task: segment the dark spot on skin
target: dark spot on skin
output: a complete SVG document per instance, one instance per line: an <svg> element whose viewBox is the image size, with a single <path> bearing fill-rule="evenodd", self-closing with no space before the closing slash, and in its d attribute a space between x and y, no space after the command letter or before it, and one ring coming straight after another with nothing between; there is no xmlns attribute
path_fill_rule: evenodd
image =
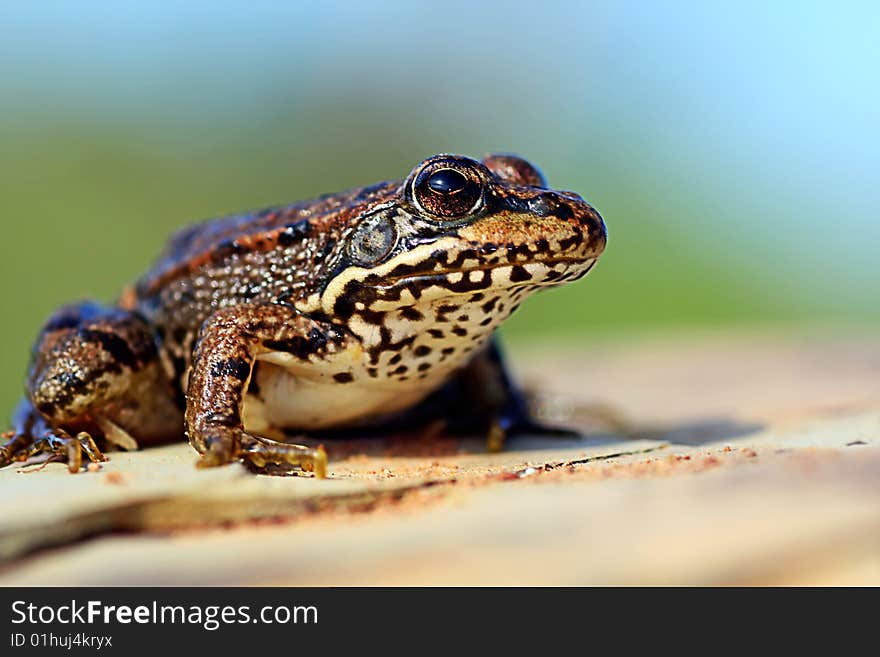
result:
<svg viewBox="0 0 880 657"><path fill-rule="evenodd" d="M466 314L462 314L464 315L460 315L457 319L458 321L465 322L469 321L469 316Z"/></svg>
<svg viewBox="0 0 880 657"><path fill-rule="evenodd" d="M467 330L463 328L458 326L454 326L451 331L452 331L452 333L458 336L462 337L467 335Z"/></svg>
<svg viewBox="0 0 880 657"><path fill-rule="evenodd" d="M480 322L480 326L486 326L490 324L493 320L493 318L491 317L486 317Z"/></svg>
<svg viewBox="0 0 880 657"><path fill-rule="evenodd" d="M86 383L77 373L69 371L65 371L53 377L53 379L63 386L69 388L80 388Z"/></svg>
<svg viewBox="0 0 880 657"><path fill-rule="evenodd" d="M39 411L45 415L50 417L53 416L57 408L55 404L48 401L44 401L37 404L36 406Z"/></svg>
<svg viewBox="0 0 880 657"><path fill-rule="evenodd" d="M223 259L232 255L240 253L243 249L235 240L224 240L217 245L212 255L213 258L218 259Z"/></svg>
<svg viewBox="0 0 880 657"><path fill-rule="evenodd" d="M380 327L380 345L387 347L391 344L391 331L384 325Z"/></svg>
<svg viewBox="0 0 880 657"><path fill-rule="evenodd" d="M583 233L576 229L574 233L571 237L560 240L559 245L560 251L567 251L573 248L583 242Z"/></svg>
<svg viewBox="0 0 880 657"><path fill-rule="evenodd" d="M301 359L306 359L309 355L323 350L331 339L336 342L342 339L342 335L332 328L326 332L314 327L307 336L297 336L283 340L264 340L263 344L267 349L291 354Z"/></svg>
<svg viewBox="0 0 880 657"><path fill-rule="evenodd" d="M377 368L371 367L369 368L368 369L368 374L371 378L375 378L378 376L378 372Z"/></svg>
<svg viewBox="0 0 880 657"><path fill-rule="evenodd" d="M391 372L392 375L397 375L404 374L408 371L408 367L405 365L401 365Z"/></svg>
<svg viewBox="0 0 880 657"><path fill-rule="evenodd" d="M427 374L425 373L423 373L418 376L418 379L422 380L427 378Z"/></svg>
<svg viewBox="0 0 880 657"><path fill-rule="evenodd" d="M285 227L283 231L279 233L278 238L279 245L284 246L289 246L298 242L308 235L311 229L311 225L308 220L301 220Z"/></svg>
<svg viewBox="0 0 880 657"><path fill-rule="evenodd" d="M298 336L284 340L264 340L263 344L267 349L291 354L300 359L305 359L314 351L308 338Z"/></svg>
<svg viewBox="0 0 880 657"><path fill-rule="evenodd" d="M296 293L292 290L287 290L282 292L275 297L275 303L282 305L288 305L288 302L296 296Z"/></svg>
<svg viewBox="0 0 880 657"><path fill-rule="evenodd" d="M455 348L453 347L449 347L442 349L441 353L445 356L451 355L455 352Z"/></svg>
<svg viewBox="0 0 880 657"><path fill-rule="evenodd" d="M536 249L537 247L538 252L546 252L549 248L549 244L546 238L539 238L535 243Z"/></svg>
<svg viewBox="0 0 880 657"><path fill-rule="evenodd" d="M574 215L572 208L566 203L560 202L556 209L555 214L559 219L567 220L571 219Z"/></svg>
<svg viewBox="0 0 880 657"><path fill-rule="evenodd" d="M400 313L402 317L411 321L419 321L425 318L424 317L423 314L412 306L408 306L401 309Z"/></svg>
<svg viewBox="0 0 880 657"><path fill-rule="evenodd" d="M421 346L416 347L413 354L417 357L422 357L426 356L431 353L432 349L430 347L423 345L419 345Z"/></svg>
<svg viewBox="0 0 880 657"><path fill-rule="evenodd" d="M238 413L218 411L211 411L204 414L203 421L207 424L223 426L236 423L238 420ZM211 437L220 442L223 438ZM207 442L208 445L212 444L210 438Z"/></svg>
<svg viewBox="0 0 880 657"><path fill-rule="evenodd" d="M243 359L235 357L231 357L222 361L215 362L212 366L210 372L212 376L231 376L240 381L245 381L250 376L251 366L249 362Z"/></svg>
<svg viewBox="0 0 880 657"><path fill-rule="evenodd" d="M96 329L89 329L83 328L78 331L81 339L86 342L91 342L99 344L101 348L108 352L116 363L133 368L139 364L138 359L125 339L113 333Z"/></svg>
<svg viewBox="0 0 880 657"><path fill-rule="evenodd" d="M311 343L311 347L315 350L321 349L326 345L327 341L327 336L323 332L316 328L315 328L310 331L309 335L309 339Z"/></svg>
<svg viewBox="0 0 880 657"><path fill-rule="evenodd" d="M438 329L430 329L427 331L429 335L436 339L441 339L445 336L444 335L443 331Z"/></svg>
<svg viewBox="0 0 880 657"><path fill-rule="evenodd" d="M527 259L531 257L531 251L529 248L528 244L522 243L524 244L508 244L507 247L508 257L513 261L517 256L521 256L523 259Z"/></svg>
<svg viewBox="0 0 880 657"><path fill-rule="evenodd" d="M409 377L405 376L401 376L399 379L399 381L403 382L408 380Z"/></svg>
<svg viewBox="0 0 880 657"><path fill-rule="evenodd" d="M316 261L324 260L332 251L335 248L336 242L335 240L328 240L328 242L324 244L320 252L316 253L314 257Z"/></svg>
<svg viewBox="0 0 880 657"><path fill-rule="evenodd" d="M263 288L258 284L247 287L241 294L242 298L247 299L251 299L259 295Z"/></svg>
<svg viewBox="0 0 880 657"><path fill-rule="evenodd" d="M400 362L402 358L401 354L398 353L393 356L389 361L389 365L394 365Z"/></svg>
<svg viewBox="0 0 880 657"><path fill-rule="evenodd" d="M498 297L495 297L485 303L481 307L482 311L487 314L492 312L499 300Z"/></svg>
<svg viewBox="0 0 880 657"><path fill-rule="evenodd" d="M426 371L431 368L431 364L429 363L422 363L417 367L418 371L422 372Z"/></svg>
<svg viewBox="0 0 880 657"><path fill-rule="evenodd" d="M339 383L347 383L353 381L353 375L349 372L342 372L333 375L334 380Z"/></svg>
<svg viewBox="0 0 880 657"><path fill-rule="evenodd" d="M524 267L518 265L513 267L510 276L510 280L513 282L522 282L526 281L531 280L532 276Z"/></svg>
<svg viewBox="0 0 880 657"><path fill-rule="evenodd" d="M436 322L443 323L450 321L446 316L448 314L456 311L460 307L452 305L442 305L437 308L437 312L435 320Z"/></svg>
<svg viewBox="0 0 880 657"><path fill-rule="evenodd" d="M464 249L457 254L455 260L450 265L450 269L458 269L462 267L467 260L480 260L480 255L476 249Z"/></svg>
<svg viewBox="0 0 880 657"><path fill-rule="evenodd" d="M469 302L476 302L480 301L486 296L482 293L475 293L470 297Z"/></svg>

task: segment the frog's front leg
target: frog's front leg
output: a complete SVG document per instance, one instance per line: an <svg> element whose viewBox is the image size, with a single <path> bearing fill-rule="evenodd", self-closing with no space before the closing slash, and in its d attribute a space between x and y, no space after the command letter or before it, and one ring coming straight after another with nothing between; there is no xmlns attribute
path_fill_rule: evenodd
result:
<svg viewBox="0 0 880 657"><path fill-rule="evenodd" d="M248 433L242 423L242 407L256 358L261 353L278 349L281 344L298 350L325 349L337 333L336 329L303 316L284 306L255 304L227 308L216 312L203 324L195 350L187 388L186 427L190 443L202 455L198 466L210 468L244 458L260 468L269 463L295 465L322 478L326 476L327 457L324 449L280 442Z"/></svg>
<svg viewBox="0 0 880 657"><path fill-rule="evenodd" d="M501 451L506 437L517 434L531 434L564 437L577 437L579 433L566 429L546 426L535 420L531 415L524 395L511 378L498 343L498 339L493 337L486 348L474 358L459 375L481 422L487 438L487 448L491 451Z"/></svg>

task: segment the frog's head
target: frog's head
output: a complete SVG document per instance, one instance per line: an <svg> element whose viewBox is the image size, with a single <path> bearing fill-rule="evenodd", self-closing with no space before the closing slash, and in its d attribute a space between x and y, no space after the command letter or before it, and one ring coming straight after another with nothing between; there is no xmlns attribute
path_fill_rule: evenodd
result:
<svg viewBox="0 0 880 657"><path fill-rule="evenodd" d="M513 155L489 155L480 162L458 155L438 155L421 162L385 200L351 221L321 295L321 305L328 314L343 318L357 313L384 312L428 304L444 304L447 297L488 298L499 292L512 299L509 308L533 290L578 279L590 270L606 246L606 230L600 214L577 194L549 189L541 172L526 161Z"/></svg>

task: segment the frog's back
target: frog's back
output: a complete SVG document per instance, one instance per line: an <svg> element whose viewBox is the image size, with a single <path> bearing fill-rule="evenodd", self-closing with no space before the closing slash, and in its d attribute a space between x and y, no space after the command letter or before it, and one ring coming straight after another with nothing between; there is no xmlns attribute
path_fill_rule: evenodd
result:
<svg viewBox="0 0 880 657"><path fill-rule="evenodd" d="M172 236L154 265L137 283L136 288L139 299L143 301L152 298L176 278L198 275L211 265L220 265L232 255L253 251L265 251L275 248L299 248L304 252L310 248L319 250L336 237L349 217L348 209L362 209L366 203L378 202L399 187L401 181L389 181L368 187L349 190L338 194L329 194L287 205L270 207L250 212L214 218L185 227Z"/></svg>
<svg viewBox="0 0 880 657"><path fill-rule="evenodd" d="M137 310L155 328L165 350L171 354L179 369L186 366L201 324L217 309L246 304L289 304L306 297L318 288L327 270L327 256L344 235L353 216L363 212L364 208L383 203L399 189L400 181L392 181L301 202L205 221L184 229L172 236L156 263L138 282L131 299L122 301L123 307Z"/></svg>

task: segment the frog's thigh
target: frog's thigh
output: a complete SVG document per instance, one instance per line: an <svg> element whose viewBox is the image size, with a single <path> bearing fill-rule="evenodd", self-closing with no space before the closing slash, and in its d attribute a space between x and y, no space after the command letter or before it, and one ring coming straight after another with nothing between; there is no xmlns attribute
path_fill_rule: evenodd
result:
<svg viewBox="0 0 880 657"><path fill-rule="evenodd" d="M27 393L35 408L52 423L62 423L75 420L87 414L91 415L112 403L117 404L130 393L133 380L141 373L158 365L158 356L152 333L144 320L134 313L90 302L63 307L52 316L42 329L33 350L33 359L27 383Z"/></svg>
<svg viewBox="0 0 880 657"><path fill-rule="evenodd" d="M26 386L26 395L14 420L14 433L0 451L0 465L36 454L49 454L56 458L68 460L72 471L78 470L83 452L92 460L104 460L90 434L107 434L106 429L111 426L115 433L146 440L179 436L182 418L175 406L170 384L162 374L152 332L147 324L138 314L92 302L82 302L63 307L54 313L42 328L33 349L32 361Z"/></svg>

